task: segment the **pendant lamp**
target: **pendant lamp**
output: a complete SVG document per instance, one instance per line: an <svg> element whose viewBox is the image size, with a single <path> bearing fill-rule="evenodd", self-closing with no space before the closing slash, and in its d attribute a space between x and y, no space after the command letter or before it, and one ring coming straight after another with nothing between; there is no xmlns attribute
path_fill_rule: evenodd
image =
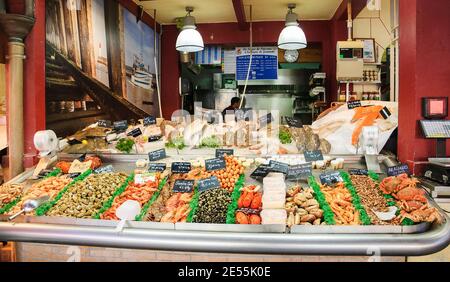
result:
<svg viewBox="0 0 450 282"><path fill-rule="evenodd" d="M204 45L202 37L200 33L196 29L195 22L195 18L189 14L193 11L193 7L186 7L187 15L184 19L184 24L182 30L179 34L176 43L176 50L183 52L198 52L204 50Z"/></svg>
<svg viewBox="0 0 450 282"><path fill-rule="evenodd" d="M307 42L305 34L303 30L299 26L298 21L298 15L292 11L296 6L295 4L289 4L288 7L289 10L286 16L286 22L285 27L282 31L279 36L278 42L278 46L280 49L291 50L295 50L302 49L307 47Z"/></svg>

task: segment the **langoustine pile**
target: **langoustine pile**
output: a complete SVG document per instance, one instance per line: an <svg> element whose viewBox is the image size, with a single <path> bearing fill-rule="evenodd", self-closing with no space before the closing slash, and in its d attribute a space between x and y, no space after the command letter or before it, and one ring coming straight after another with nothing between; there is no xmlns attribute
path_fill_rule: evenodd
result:
<svg viewBox="0 0 450 282"><path fill-rule="evenodd" d="M352 195L344 185L344 184L340 182L334 187L322 186L321 189L327 201L335 216L335 220L337 225L357 225L361 224L359 212L355 208L352 203Z"/></svg>
<svg viewBox="0 0 450 282"><path fill-rule="evenodd" d="M24 202L31 199L34 199L45 196L49 196L51 200L67 185L71 182L71 178L61 177L50 177L32 185L24 194L20 202L16 204L16 205L10 212L11 214L16 213L20 211Z"/></svg>
<svg viewBox="0 0 450 282"><path fill-rule="evenodd" d="M143 184L138 184L132 183L128 185L124 192L114 199L112 206L99 217L102 219L116 220L120 219L116 216L116 211L122 204L128 200L133 200L139 202L142 208L143 205L149 201L158 188L158 180L156 181L149 181Z"/></svg>
<svg viewBox="0 0 450 282"><path fill-rule="evenodd" d="M187 217L191 210L190 207L190 203L193 197L193 193L174 193L165 203L166 214L161 218L161 222L169 222L173 223L182 222L186 222Z"/></svg>
<svg viewBox="0 0 450 282"><path fill-rule="evenodd" d="M400 209L400 220L402 221L407 218L416 223L425 222L436 222L440 223L443 219L439 212L436 208L430 206L426 197L424 189L416 188L419 181L418 179L411 177L411 178L406 174L402 174L398 176L386 177L380 184L380 188L383 193L393 196L397 201L397 205Z"/></svg>

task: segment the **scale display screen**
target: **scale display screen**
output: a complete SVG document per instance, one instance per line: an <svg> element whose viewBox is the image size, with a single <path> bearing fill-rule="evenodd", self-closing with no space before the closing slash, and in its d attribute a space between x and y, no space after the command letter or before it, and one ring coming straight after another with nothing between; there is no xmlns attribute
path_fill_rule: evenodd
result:
<svg viewBox="0 0 450 282"><path fill-rule="evenodd" d="M434 139L449 139L450 137L450 120L440 120L442 121L434 120L421 120L420 122L425 138Z"/></svg>

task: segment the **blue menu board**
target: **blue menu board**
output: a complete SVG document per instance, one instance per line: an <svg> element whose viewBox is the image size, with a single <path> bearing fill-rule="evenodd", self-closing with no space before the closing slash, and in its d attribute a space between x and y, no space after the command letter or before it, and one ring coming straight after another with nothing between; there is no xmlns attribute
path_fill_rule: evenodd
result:
<svg viewBox="0 0 450 282"><path fill-rule="evenodd" d="M277 47L253 47L253 52L252 63L249 78L249 80L276 80L278 77L278 51ZM236 80L246 80L250 58L250 47L236 47Z"/></svg>

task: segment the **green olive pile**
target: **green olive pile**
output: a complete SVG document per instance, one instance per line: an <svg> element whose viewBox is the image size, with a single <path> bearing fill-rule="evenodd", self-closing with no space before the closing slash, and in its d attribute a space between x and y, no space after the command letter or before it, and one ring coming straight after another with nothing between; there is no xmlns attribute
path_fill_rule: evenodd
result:
<svg viewBox="0 0 450 282"><path fill-rule="evenodd" d="M202 192L199 196L198 203L198 207L192 221L195 223L216 223L214 224L226 223L226 220L228 207L231 202L231 193L224 189L217 189L209 190Z"/></svg>
<svg viewBox="0 0 450 282"><path fill-rule="evenodd" d="M70 188L47 214L49 216L62 216L80 218L90 218L98 212L106 201L111 198L115 191L125 182L127 175L120 173L106 173L102 174L93 174L91 175L83 181L77 183Z"/></svg>

